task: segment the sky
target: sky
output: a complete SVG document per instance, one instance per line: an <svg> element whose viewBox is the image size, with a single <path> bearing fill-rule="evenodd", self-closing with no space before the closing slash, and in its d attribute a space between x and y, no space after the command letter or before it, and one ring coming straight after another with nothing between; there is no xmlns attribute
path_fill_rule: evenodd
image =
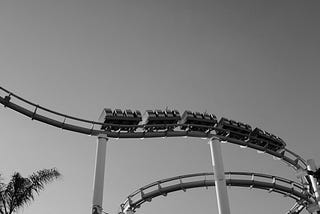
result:
<svg viewBox="0 0 320 214"><path fill-rule="evenodd" d="M299 154L305 159L313 159L320 166L319 123L320 39L320 2L315 0L305 1L292 0L242 1L138 0L134 1L98 0L89 1L79 0L1 0L0 8L0 85L24 98L47 108L70 115L90 120L97 120L103 108L137 109L141 111L166 108L207 112L214 114L219 118L225 117L261 128L283 138L287 144L287 148ZM96 145L97 138L61 130L29 119L7 108L0 108L0 146L0 172L6 180L16 171L26 176L39 169L56 167L62 174L62 178L46 187L32 204L19 211L24 214L91 213L91 208ZM108 139L103 207L108 214L117 213L120 205L130 193L143 186L160 179L197 172L212 172L212 167L209 146L206 140L191 138L169 138L165 139ZM183 214L204 213L218 213L214 188L203 188L174 193L145 204L136 212L142 214L179 213ZM243 149L231 144L222 144L224 166L226 171L249 171L272 174L296 180L296 172L285 164L250 149ZM284 213L294 204L293 200L259 190L232 188L228 190L232 213L242 214L253 213Z"/></svg>

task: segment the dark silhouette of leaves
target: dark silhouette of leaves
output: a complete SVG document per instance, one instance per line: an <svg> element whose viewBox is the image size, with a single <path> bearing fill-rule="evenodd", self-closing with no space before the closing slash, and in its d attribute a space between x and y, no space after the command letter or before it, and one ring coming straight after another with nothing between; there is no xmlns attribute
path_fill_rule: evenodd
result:
<svg viewBox="0 0 320 214"><path fill-rule="evenodd" d="M55 180L62 175L54 168L52 169L46 169L40 170L25 178L20 175L20 173L16 172L13 174L8 184L3 184L0 173L0 214L11 214L15 212L20 208L28 204L34 200L35 194L39 194L40 191L44 189L45 185Z"/></svg>

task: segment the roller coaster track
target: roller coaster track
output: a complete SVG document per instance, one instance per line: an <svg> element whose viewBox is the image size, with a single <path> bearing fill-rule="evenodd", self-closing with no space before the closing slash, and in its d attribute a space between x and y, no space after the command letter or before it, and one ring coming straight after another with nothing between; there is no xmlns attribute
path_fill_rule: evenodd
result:
<svg viewBox="0 0 320 214"><path fill-rule="evenodd" d="M249 188L260 189L281 194L286 197L294 199L297 205L293 207L289 213L298 213L305 207L315 202L315 198L305 189L303 185L287 179L275 176L258 173L244 172L225 172L227 186L247 187ZM144 202L149 202L154 198L160 196L167 196L168 193L179 191L185 191L188 189L214 186L215 182L209 177L213 177L213 173L199 173L193 174L183 175L157 181L140 188L128 196L126 200L120 205L120 214L125 214L129 211L135 212Z"/></svg>
<svg viewBox="0 0 320 214"><path fill-rule="evenodd" d="M229 131L216 127L211 127L194 124L188 124L194 127L204 127L210 130L206 132L183 130L181 128L182 124L170 124L166 125L168 129L164 131L145 131L149 128L163 127L165 124L144 125L146 124L136 125L130 125L108 124L92 120L88 120L60 113L38 105L23 98L0 86L0 103L5 107L13 110L32 119L58 128L83 134L93 136L105 135L109 138L142 138L187 137L203 138L206 139L217 138L223 142L228 142L244 148L250 148L256 150L261 153L265 153L270 155L277 159L281 160L298 172L305 175L307 171L307 163L302 157L286 148L280 151L274 151L256 144L253 144L246 140L244 141L225 136L217 135L217 131ZM295 205L290 209L289 213L298 213L306 206L315 202L313 197L306 191L308 183L302 175L301 180L302 185L282 178L266 175L254 173L238 173L228 172L227 175L233 177L237 175L247 176L251 175L252 179L238 179L230 178L226 180L228 185L235 186L263 189L273 192L283 194L297 201ZM214 180L201 180L190 182L181 182L184 179L192 177L206 176L213 175L210 173L188 175L171 178L171 181L178 180L182 183L176 185L158 188L157 190L146 193L144 191L148 189L150 185L142 188L135 193L131 194L123 205L121 210L135 209L143 203L155 197L179 190L184 190L192 188L214 186ZM132 132L101 130L101 126L105 127L110 126L122 128L129 128L137 131ZM254 177L265 178L272 178L272 182L256 181ZM139 200L135 202L131 199L139 193L144 196ZM288 187L278 184L279 181L292 185ZM164 184L168 179L156 182L155 185Z"/></svg>
<svg viewBox="0 0 320 214"><path fill-rule="evenodd" d="M87 120L71 116L54 111L31 102L1 87L0 88L0 92L5 95L0 95L0 103L7 107L24 115L30 118L58 128L75 132L88 135L97 136L100 134L104 134L111 138L149 138L172 137L192 137L209 139L215 137L223 141L238 145L242 147L246 147L254 149L258 151L272 155L274 157L283 161L296 170L306 171L307 165L306 161L300 156L286 148L280 152L276 152L255 144L219 135L211 132L222 130L221 128L214 127L210 127L210 131L206 133L202 132L194 131L174 130L162 131L147 132L142 128L147 127L151 127L164 126L162 125L129 125L107 124L91 120ZM119 132L103 130L99 129L100 125L122 127L137 127L137 132ZM175 128L182 126L179 124L166 125ZM205 126L189 124L193 126L205 127ZM19 104L14 103L12 98L14 98ZM60 120L56 119L60 117Z"/></svg>

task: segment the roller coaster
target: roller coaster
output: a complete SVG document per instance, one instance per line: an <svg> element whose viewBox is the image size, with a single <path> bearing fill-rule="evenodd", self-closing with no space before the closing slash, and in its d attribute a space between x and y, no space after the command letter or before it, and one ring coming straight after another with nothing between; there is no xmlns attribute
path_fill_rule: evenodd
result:
<svg viewBox="0 0 320 214"><path fill-rule="evenodd" d="M127 198L120 206L121 213L125 213L129 210L134 212L137 209L145 202L149 202L154 198L160 196L167 196L168 193L179 191L185 191L189 189L213 186L215 185L214 179L209 178L213 177L213 173L198 173L196 174L191 174L179 176L157 181L155 182L140 188L128 196ZM307 206L315 203L315 198L306 190L304 186L299 183L283 178L275 176L257 173L241 172L226 172L226 185L231 186L243 187L266 190L268 193L274 192L293 199L296 203L301 205L300 210L303 206Z"/></svg>
<svg viewBox="0 0 320 214"><path fill-rule="evenodd" d="M220 118L219 122L214 114L185 111L182 115L176 110L148 110L142 115L140 111L124 110L117 109L113 110L105 108L100 116L98 121L84 119L71 116L54 111L31 102L19 96L4 88L0 87L0 102L4 107L9 108L34 120L62 129L74 132L93 136L109 138L138 138L142 139L147 138L176 137L190 137L210 139L215 139L226 142L249 148L271 155L275 158L281 160L294 169L299 176L300 183L276 176L256 173L240 172L226 172L225 184L229 186L235 186L266 190L287 196L295 201L293 207L289 209L288 214L300 213L305 207L310 213L319 212L319 196L316 178L313 173L316 171L315 165L310 163L297 154L286 148L287 144L280 138L259 128L252 128L250 125L225 118ZM206 187L215 185L215 179L206 179L213 176L213 173L197 173L199 174L184 175L157 181L141 188L128 196L125 201L121 204L119 213L129 214L135 212L144 203L158 196L165 196L169 193L192 188ZM172 182L178 182L173 185Z"/></svg>

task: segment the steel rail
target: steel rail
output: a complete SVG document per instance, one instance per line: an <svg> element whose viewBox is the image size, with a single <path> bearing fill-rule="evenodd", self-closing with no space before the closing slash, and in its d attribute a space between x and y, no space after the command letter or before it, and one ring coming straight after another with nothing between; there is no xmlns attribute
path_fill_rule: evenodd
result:
<svg viewBox="0 0 320 214"><path fill-rule="evenodd" d="M306 171L307 165L306 161L298 155L285 148L282 152L276 152L252 143L214 134L211 131L223 130L221 128L211 127L209 132L206 133L197 131L170 130L164 131L155 131L153 132L142 130L145 127L152 127L163 126L163 124L149 125L129 125L105 124L100 122L82 119L53 111L31 102L18 96L11 92L1 87L0 88L3 91L8 95L4 97L0 96L0 103L7 107L24 115L30 118L47 124L59 128L71 131L88 135L97 136L100 134L105 134L111 138L143 138L178 137L185 137L208 138L216 137L224 141L238 145L242 147L248 147L271 155L283 161L294 168L296 170L301 170ZM141 130L136 132L119 132L97 129L93 126L103 124L107 126L128 127L140 128ZM38 108L46 112L62 117L60 121L38 113ZM13 97L34 108L31 110L10 101L10 97ZM68 119L88 124L88 127L73 124L65 121ZM166 126L170 127L176 127L183 126L180 124L175 124ZM209 126L196 125L199 127L207 127ZM290 154L294 158L291 158L286 154Z"/></svg>
<svg viewBox="0 0 320 214"><path fill-rule="evenodd" d="M49 109L41 106L32 102L29 101L19 96L0 86L0 90L4 91L4 92L8 93L9 96L14 97L23 102L37 108L42 110L53 114L56 115L66 118L86 123L95 124L100 124L100 125L104 124L99 122L87 120L75 117L65 114L60 113Z"/></svg>
<svg viewBox="0 0 320 214"><path fill-rule="evenodd" d="M297 202L285 213L288 214L298 214L306 207L300 203L302 202Z"/></svg>
<svg viewBox="0 0 320 214"><path fill-rule="evenodd" d="M276 158L281 160L298 171L301 170L306 172L307 166L307 162L300 156L286 148L285 148L280 152L276 152L246 141L242 141L232 138L211 133L211 131L227 131L217 127L205 126L204 125L190 124L188 126L204 127L210 130L206 133L194 131L172 130L176 128L186 126L181 124L171 124L165 125L167 129L166 131L145 131L149 128L163 127L165 124L145 125L130 125L108 124L96 121L83 119L54 111L29 101L7 90L0 86L0 92L2 91L6 93L5 97L0 96L0 103L7 107L32 119L32 120L36 120L58 128L65 129L71 131L88 135L97 136L101 134L104 134L111 138L141 138L178 137L193 137L210 139L214 137L224 141L238 145L241 147L247 147L265 153L269 154ZM134 132L120 132L97 129L94 127L102 125L107 126L112 127L110 126L121 128L128 128L140 131ZM37 110L42 110L43 112L52 114L56 117L62 117L62 120L60 121L51 117L46 114L39 114ZM24 105L16 104L10 101L11 96L24 104ZM74 124L76 123L70 123L70 121L85 123L88 127ZM304 207L297 202L296 210L301 211ZM302 184L307 185L303 180ZM25 107L27 103L29 108ZM32 110L29 110L31 105ZM295 208L290 209L295 211ZM251 136L250 138L256 138Z"/></svg>
<svg viewBox="0 0 320 214"><path fill-rule="evenodd" d="M126 200L120 205L120 213L125 213L129 210L135 212L144 202L149 202L154 198L160 196L167 196L168 193L195 188L214 186L215 184L213 179L208 180L207 177L209 176L213 177L213 173L199 173L195 174L191 174L178 176L157 181L140 188L128 196ZM275 192L291 198L298 202L303 208L311 204L315 203L315 198L309 193L305 189L301 184L281 177L258 173L244 172L226 172L226 184L229 186L245 187L266 190L269 192ZM193 179L192 182L188 180ZM249 177L246 180L245 177Z"/></svg>

